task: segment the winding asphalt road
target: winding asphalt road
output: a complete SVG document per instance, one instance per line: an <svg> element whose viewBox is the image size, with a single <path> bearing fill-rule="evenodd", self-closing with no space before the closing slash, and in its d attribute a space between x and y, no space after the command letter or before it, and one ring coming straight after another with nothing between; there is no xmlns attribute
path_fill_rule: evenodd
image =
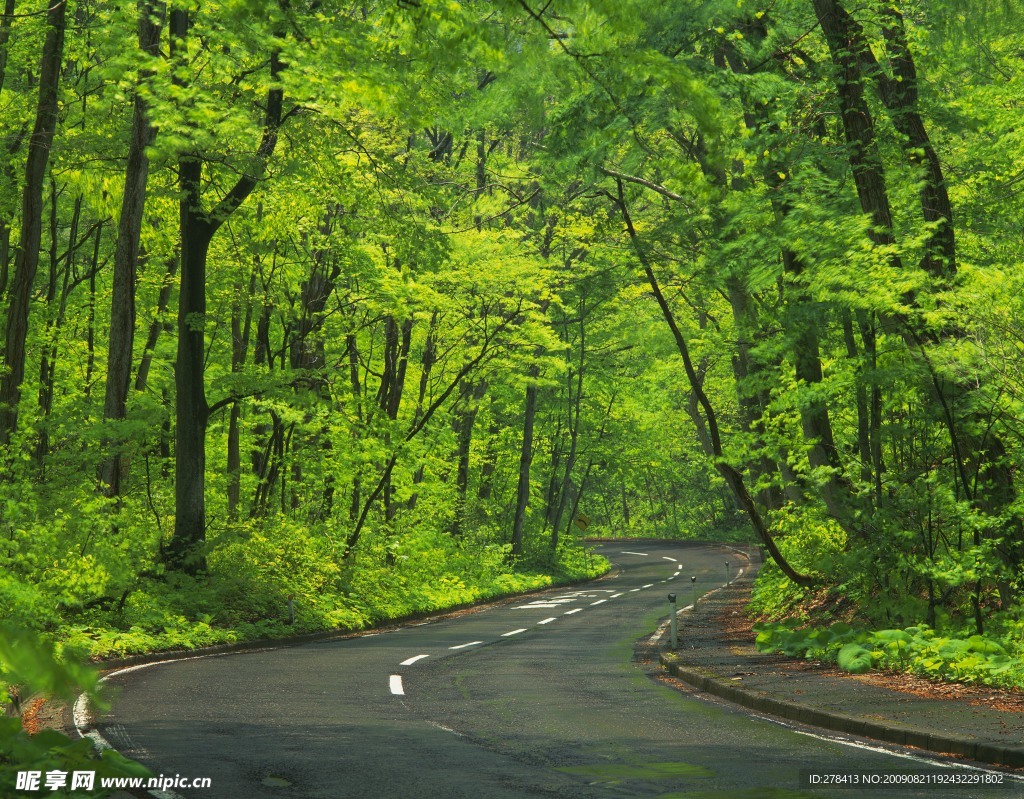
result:
<svg viewBox="0 0 1024 799"><path fill-rule="evenodd" d="M618 543L599 548L616 566L609 576L581 587L554 590L445 620L409 625L392 631L273 650L187 659L116 674L108 681L120 688L112 710L98 721L99 731L114 747L162 774L212 778L211 789L178 792L183 796L225 799L456 799L637 797L669 799L783 799L787 797L995 797L1016 795L1016 791L983 787L816 790L801 789L800 771L934 772L940 769L888 753L842 745L676 691L652 678L651 669L632 660L636 641L651 634L667 614L666 593L677 591L681 605L690 602L692 574L702 592L724 583L727 559L735 566L741 560L718 547L680 543Z"/></svg>

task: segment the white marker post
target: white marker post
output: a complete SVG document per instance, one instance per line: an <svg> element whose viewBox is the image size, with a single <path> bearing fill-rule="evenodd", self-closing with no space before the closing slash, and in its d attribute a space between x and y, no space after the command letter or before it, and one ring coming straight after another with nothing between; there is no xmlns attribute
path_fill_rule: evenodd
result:
<svg viewBox="0 0 1024 799"><path fill-rule="evenodd" d="M696 589L695 585L696 581L696 576L691 576L692 593L693 601L693 609L696 610L697 598Z"/></svg>
<svg viewBox="0 0 1024 799"><path fill-rule="evenodd" d="M670 592L667 597L670 604L670 639L671 649L675 650L677 647L678 632L677 627L677 615L676 594Z"/></svg>

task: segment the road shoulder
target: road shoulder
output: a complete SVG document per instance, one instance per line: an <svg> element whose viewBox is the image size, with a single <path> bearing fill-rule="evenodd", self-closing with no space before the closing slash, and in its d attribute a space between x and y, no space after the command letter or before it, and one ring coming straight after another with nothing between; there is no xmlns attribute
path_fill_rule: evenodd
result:
<svg viewBox="0 0 1024 799"><path fill-rule="evenodd" d="M695 611L680 614L680 642L675 652L661 652L661 664L671 676L698 690L764 714L841 733L1024 771L1024 697L1017 693L928 683L919 679L883 675L853 676L825 664L756 652L753 633L742 610L749 600L752 579L746 577L702 599Z"/></svg>

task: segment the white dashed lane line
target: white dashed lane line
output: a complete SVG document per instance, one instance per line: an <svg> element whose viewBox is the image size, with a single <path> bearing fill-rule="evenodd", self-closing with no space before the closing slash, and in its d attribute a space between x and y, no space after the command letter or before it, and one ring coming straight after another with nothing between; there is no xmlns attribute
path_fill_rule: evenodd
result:
<svg viewBox="0 0 1024 799"><path fill-rule="evenodd" d="M556 607L560 604L575 601L573 596L558 598L552 601L537 601L521 606L515 609L536 609L546 607ZM404 696L405 693L401 675L391 675L389 684L391 693L397 696ZM484 642L478 640L448 647L449 650L456 651L483 644ZM430 656L426 654L420 654L401 661L400 665L409 666ZM589 606L596 606L622 596L628 592L624 591L613 594L607 598L601 599L591 602ZM526 632L528 628L519 628L501 634L501 637L511 637ZM649 583L638 588L629 589L628 593L632 593L653 587L655 583ZM535 623L539 625L546 625L556 621L558 617L550 617ZM572 615L582 611L586 608L578 607L566 611L561 615ZM677 566L675 573L669 578L660 582L668 582L681 574L682 566ZM648 553L624 551L622 554L634 555L648 557ZM678 563L677 559L666 556L661 556L666 560Z"/></svg>

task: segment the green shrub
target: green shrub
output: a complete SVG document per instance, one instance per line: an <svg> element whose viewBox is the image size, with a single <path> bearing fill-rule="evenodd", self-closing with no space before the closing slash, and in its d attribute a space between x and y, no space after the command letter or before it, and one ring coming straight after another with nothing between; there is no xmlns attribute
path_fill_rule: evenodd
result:
<svg viewBox="0 0 1024 799"><path fill-rule="evenodd" d="M837 654L836 661L839 667L843 670L850 673L859 674L869 671L873 665L872 652L858 643L849 643L842 647Z"/></svg>
<svg viewBox="0 0 1024 799"><path fill-rule="evenodd" d="M1024 688L1024 663L1019 654L1010 654L1010 642L977 635L962 638L939 635L929 627L921 625L902 629L888 629L871 632L837 624L827 628L801 627L798 619L782 622L760 623L753 625L757 632L756 645L759 650L831 661L847 672L862 673L872 668L911 672L925 677L1006 688Z"/></svg>

